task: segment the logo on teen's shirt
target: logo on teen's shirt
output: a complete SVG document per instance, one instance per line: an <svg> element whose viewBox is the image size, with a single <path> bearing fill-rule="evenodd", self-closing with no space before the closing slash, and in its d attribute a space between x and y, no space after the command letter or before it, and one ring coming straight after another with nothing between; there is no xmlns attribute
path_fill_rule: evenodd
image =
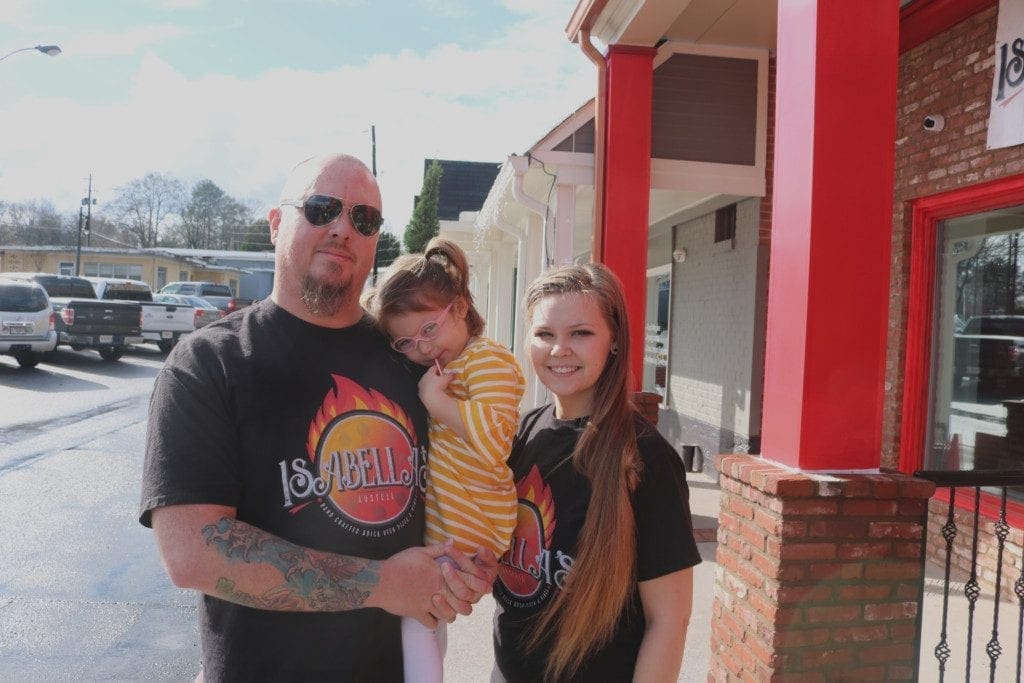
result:
<svg viewBox="0 0 1024 683"><path fill-rule="evenodd" d="M336 386L327 393L309 428L307 444L308 459L297 458L279 463L285 508L295 512L315 501L330 519L351 532L370 537L391 535L408 524L414 512L417 498L425 489L426 450L418 444L414 425L402 408L379 392L365 388L345 377L332 375Z"/></svg>
<svg viewBox="0 0 1024 683"><path fill-rule="evenodd" d="M550 487L546 485L535 464L526 476L516 483L518 499L517 522L509 549L499 560L497 589L499 594L509 605L521 609L535 607L547 599L555 588L562 589L574 559L560 550L551 551L552 540L556 524L555 504Z"/></svg>

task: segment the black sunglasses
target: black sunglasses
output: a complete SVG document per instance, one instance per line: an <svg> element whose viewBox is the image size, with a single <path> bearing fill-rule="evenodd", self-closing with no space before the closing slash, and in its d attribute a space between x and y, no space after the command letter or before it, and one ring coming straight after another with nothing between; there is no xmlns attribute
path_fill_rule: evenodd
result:
<svg viewBox="0 0 1024 683"><path fill-rule="evenodd" d="M329 195L317 194L308 197L304 200L290 200L281 202L282 206L293 206L302 209L306 220L312 225L318 227L326 227L335 221L341 216L345 206L344 200ZM351 205L348 211L349 218L354 228L361 234L368 237L375 235L380 230L383 220L380 210L370 205L361 204Z"/></svg>

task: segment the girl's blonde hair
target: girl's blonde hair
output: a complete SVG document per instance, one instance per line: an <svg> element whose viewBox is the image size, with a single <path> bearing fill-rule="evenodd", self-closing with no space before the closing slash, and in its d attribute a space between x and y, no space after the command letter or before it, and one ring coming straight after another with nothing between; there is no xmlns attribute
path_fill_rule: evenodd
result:
<svg viewBox="0 0 1024 683"><path fill-rule="evenodd" d="M611 270L599 263L562 267L545 273L530 286L526 295L526 312L529 317L538 303L548 296L575 294L594 298L612 333L613 349L594 387L591 416L571 456L574 467L591 482L591 496L567 584L541 614L526 647L534 648L551 636L554 642L545 667L546 677L553 680L573 675L588 656L611 640L622 614L636 587L636 539L630 495L638 483L641 466L637 445L629 366L629 325L621 283Z"/></svg>
<svg viewBox="0 0 1024 683"><path fill-rule="evenodd" d="M465 300L467 307L465 319L470 336L478 336L483 332L484 320L476 308L469 287L469 266L465 253L455 242L439 237L435 237L427 244L423 254L408 254L400 256L387 268L378 284L364 296L363 304L382 327L389 317L412 312L420 312L444 307L458 298Z"/></svg>

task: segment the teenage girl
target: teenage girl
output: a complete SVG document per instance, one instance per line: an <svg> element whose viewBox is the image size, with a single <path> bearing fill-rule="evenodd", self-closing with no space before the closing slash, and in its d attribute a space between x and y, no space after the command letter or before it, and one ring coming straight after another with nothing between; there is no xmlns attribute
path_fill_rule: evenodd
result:
<svg viewBox="0 0 1024 683"><path fill-rule="evenodd" d="M558 681L676 681L679 671L692 603L692 569L700 560L692 529L684 471L679 455L633 407L629 368L629 330L621 285L612 272L598 263L549 270L530 286L525 301L530 338L530 358L537 376L550 392L553 402L525 414L508 461L517 483L520 511L511 549L500 560L494 592L498 608L495 636L496 671L493 679L513 682Z"/></svg>
<svg viewBox="0 0 1024 683"><path fill-rule="evenodd" d="M419 395L430 414L425 543L437 543L452 539L456 548L471 554L481 547L490 549L499 557L506 552L516 523L517 495L506 460L519 422L518 405L524 391L524 378L512 353L502 345L481 336L485 321L476 309L468 285L469 269L465 253L453 242L436 237L429 242L424 253L400 256L387 270L379 284L366 299L367 306L392 341L392 347L413 362L428 367L419 384ZM402 622L403 651L406 681L442 681L444 629L431 630L409 617Z"/></svg>

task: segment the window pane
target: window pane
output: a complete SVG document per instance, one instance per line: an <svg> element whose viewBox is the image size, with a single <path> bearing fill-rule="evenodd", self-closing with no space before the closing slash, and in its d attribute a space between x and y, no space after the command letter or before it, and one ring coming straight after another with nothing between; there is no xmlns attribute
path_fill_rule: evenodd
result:
<svg viewBox="0 0 1024 683"><path fill-rule="evenodd" d="M84 275L88 277L94 277L98 276L98 264L95 262L85 262L83 267Z"/></svg>
<svg viewBox="0 0 1024 683"><path fill-rule="evenodd" d="M936 273L936 299L930 428L927 469L987 469L1024 469L1024 253L1024 205L950 220L942 223L938 237L939 250Z"/></svg>
<svg viewBox="0 0 1024 683"><path fill-rule="evenodd" d="M135 280L142 280L142 266L137 264L130 264L129 267L128 278Z"/></svg>
<svg viewBox="0 0 1024 683"><path fill-rule="evenodd" d="M114 277L123 278L127 278L128 272L127 264L117 263L113 265Z"/></svg>

